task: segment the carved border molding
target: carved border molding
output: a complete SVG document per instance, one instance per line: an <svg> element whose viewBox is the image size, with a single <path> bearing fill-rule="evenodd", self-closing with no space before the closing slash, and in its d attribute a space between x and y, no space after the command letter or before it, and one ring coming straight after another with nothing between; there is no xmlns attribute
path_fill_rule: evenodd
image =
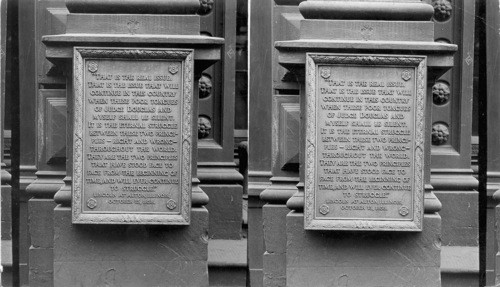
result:
<svg viewBox="0 0 500 287"><path fill-rule="evenodd" d="M144 224L167 225L190 225L192 170L192 111L193 99L194 49L153 49L139 48L135 49L74 47L74 75L73 148L74 155L73 160L72 203L72 223L91 224ZM84 102L85 96L84 92L85 63L86 59L111 59L132 61L137 60L152 59L160 61L165 60L178 60L182 61L183 87L181 98L181 115L180 124L182 132L182 153L180 163L180 177L181 201L179 214L146 212L142 213L87 213L83 212L83 201L82 203L84 184L84 122L85 118L84 111Z"/></svg>
<svg viewBox="0 0 500 287"><path fill-rule="evenodd" d="M348 230L381 231L422 231L422 227L424 191L425 127L426 73L427 69L426 64L427 56L391 55L367 55L320 53L306 53L306 93L305 104L306 108L305 171L305 192L304 225L307 230ZM378 219L371 220L359 219L319 219L314 215L317 209L315 195L315 177L317 166L317 139L316 128L317 116L316 112L317 106L316 92L317 86L318 64L325 64L341 66L347 66L351 65L371 67L402 67L414 69L416 77L415 86L414 134L413 181L413 219L405 221L398 220Z"/></svg>

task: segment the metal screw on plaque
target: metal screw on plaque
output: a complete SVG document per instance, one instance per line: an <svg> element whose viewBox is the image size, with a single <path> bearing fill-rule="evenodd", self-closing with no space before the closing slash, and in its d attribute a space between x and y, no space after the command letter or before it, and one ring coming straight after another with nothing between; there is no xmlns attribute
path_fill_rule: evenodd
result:
<svg viewBox="0 0 500 287"><path fill-rule="evenodd" d="M176 208L177 206L175 201L171 199L167 201L166 205L168 209L172 210Z"/></svg>
<svg viewBox="0 0 500 287"><path fill-rule="evenodd" d="M92 198L90 198L89 200L88 198L87 205L90 209L94 209L97 205L97 203L96 199Z"/></svg>
<svg viewBox="0 0 500 287"><path fill-rule="evenodd" d="M408 207L404 206L401 206L399 209L399 214L402 216L407 216L409 214L409 210Z"/></svg>
<svg viewBox="0 0 500 287"><path fill-rule="evenodd" d="M329 207L328 205L324 204L320 207L319 211L322 215L326 215L330 212Z"/></svg>
<svg viewBox="0 0 500 287"><path fill-rule="evenodd" d="M98 71L98 63L95 61L90 61L88 64L88 70L92 73L94 73Z"/></svg>
<svg viewBox="0 0 500 287"><path fill-rule="evenodd" d="M411 71L409 70L405 70L403 71L401 76L404 81L407 81L411 79L412 77Z"/></svg>

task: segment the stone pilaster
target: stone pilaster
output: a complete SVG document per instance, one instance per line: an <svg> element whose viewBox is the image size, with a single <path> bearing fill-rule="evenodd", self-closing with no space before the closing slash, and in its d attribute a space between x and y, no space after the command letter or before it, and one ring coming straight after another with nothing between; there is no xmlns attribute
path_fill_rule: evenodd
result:
<svg viewBox="0 0 500 287"><path fill-rule="evenodd" d="M0 193L1 200L0 211L1 220L0 225L0 240L2 241L12 239L11 234L11 228L12 222L11 213L11 185L12 175L6 170L7 166L4 160L5 141L4 132L5 127L4 123L5 115L5 83L6 53L2 53L0 57L0 169L0 178L1 182ZM7 28L6 30L7 22L7 5L7 1L0 1L0 46L2 51L6 51ZM2 278L3 266L0 266L0 286L2 283ZM2 258L0 254L0 262L5 262L7 258Z"/></svg>
<svg viewBox="0 0 500 287"><path fill-rule="evenodd" d="M286 265L286 286L302 286L306 285L323 286L342 285L365 286L441 286L440 259L441 218L437 212L441 209L441 204L432 191L430 180L431 114L431 105L432 101L428 99L434 79L453 66L453 54L456 50L456 46L448 44L435 44L434 39L434 27L431 21L434 11L431 5L418 1L322 1L310 0L299 3L299 10L305 19L300 22L299 40L279 41L274 44L279 52L279 63L299 78L300 90L301 127L300 132L300 180L297 186L298 191L288 200L287 205L292 211L286 217ZM305 174L304 170L306 145L305 102L305 64L306 53L338 53L364 56L393 54L426 56L432 54L434 58L428 57L426 67L427 85L422 88L427 90L425 110L424 142L423 146L425 166L422 181L422 190L414 190L423 195L423 226L421 232L351 231L329 230L305 230L304 219ZM398 274L402 276L394 276L389 274Z"/></svg>
<svg viewBox="0 0 500 287"><path fill-rule="evenodd" d="M498 112L500 105L500 98L497 91L500 87L499 79L500 79L497 55L500 37L497 32L500 24L499 15L499 0L483 2L483 8L486 8L486 23L483 27L488 27L484 32L486 35L486 43L486 58L484 61L488 64L486 68L487 78L487 106L486 108L487 120L486 126L488 131L487 140L487 180L486 184L487 194L487 239L494 238L494 244L486 244L486 286L498 286L500 283L500 196L500 135L495 128L500 121L500 116Z"/></svg>
<svg viewBox="0 0 500 287"><path fill-rule="evenodd" d="M86 285L112 284L159 285L169 284L183 286L208 286L207 248L208 244L208 210L204 207L208 202L208 197L201 187L198 175L197 135L198 91L197 80L203 71L219 60L223 38L200 36L200 16L196 15L201 6L198 0L179 1L89 1L69 0L65 2L70 13L67 18L66 34L45 36L43 41L47 48L46 58L65 72L66 82L68 118L67 122L66 175L64 183L54 196L54 201L58 204L53 213L54 242L53 247L54 286L69 286L82 281ZM193 95L188 99L193 138L182 141L189 144L191 175L191 222L189 226L149 226L145 224L124 225L76 224L72 223L72 190L74 174L73 160L74 156L74 116L73 49L77 46L138 49L157 48L194 49L194 71L186 70L186 79L192 78L193 82L187 95ZM86 255L92 256L92 260L84 259ZM95 266L93 259L102 262Z"/></svg>

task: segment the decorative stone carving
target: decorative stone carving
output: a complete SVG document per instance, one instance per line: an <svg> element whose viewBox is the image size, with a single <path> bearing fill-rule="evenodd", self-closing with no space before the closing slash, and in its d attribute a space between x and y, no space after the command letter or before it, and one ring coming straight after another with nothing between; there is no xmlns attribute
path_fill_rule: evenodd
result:
<svg viewBox="0 0 500 287"><path fill-rule="evenodd" d="M445 144L448 140L449 136L449 130L446 124L438 123L433 125L432 130L432 144L435 145L441 145Z"/></svg>
<svg viewBox="0 0 500 287"><path fill-rule="evenodd" d="M201 139L208 137L210 134L212 127L210 120L210 119L204 116L200 116L198 120L198 138Z"/></svg>
<svg viewBox="0 0 500 287"><path fill-rule="evenodd" d="M199 80L199 97L203 99L209 97L212 93L212 83L211 78L207 75L203 74Z"/></svg>
<svg viewBox="0 0 500 287"><path fill-rule="evenodd" d="M433 99L434 104L438 105L442 105L448 102L449 100L450 94L451 94L449 86L445 83L441 82L438 82L432 87Z"/></svg>
<svg viewBox="0 0 500 287"><path fill-rule="evenodd" d="M203 15L209 14L212 11L214 3L214 0L200 0L200 9L198 10L198 14Z"/></svg>
<svg viewBox="0 0 500 287"><path fill-rule="evenodd" d="M66 101L66 94L64 90L48 89L39 89L39 100L38 104L39 118L37 121L37 135L39 139L37 146L38 149L39 171L43 170L45 164L54 166L55 165L64 165L66 161L66 122L67 118Z"/></svg>
<svg viewBox="0 0 500 287"><path fill-rule="evenodd" d="M276 132L278 144L275 151L279 156L279 163L282 170L298 170L299 166L299 143L296 138L299 138L300 122L300 107L298 102L283 102L278 104L277 109L277 119L278 123Z"/></svg>
<svg viewBox="0 0 500 287"><path fill-rule="evenodd" d="M434 19L437 21L444 21L448 20L451 16L452 10L453 9L450 1L448 0L433 0L432 4L434 8Z"/></svg>
<svg viewBox="0 0 500 287"><path fill-rule="evenodd" d="M372 26L368 25L364 25L362 29L361 28L361 32L363 39L367 41L368 40L371 38L374 32L374 28Z"/></svg>
<svg viewBox="0 0 500 287"><path fill-rule="evenodd" d="M127 22L127 27L129 31L129 33L133 35L136 34L139 29L141 23L134 19L132 19Z"/></svg>
<svg viewBox="0 0 500 287"><path fill-rule="evenodd" d="M466 64L469 66L472 64L474 60L470 53L468 51L467 55L468 54L467 58L465 60Z"/></svg>

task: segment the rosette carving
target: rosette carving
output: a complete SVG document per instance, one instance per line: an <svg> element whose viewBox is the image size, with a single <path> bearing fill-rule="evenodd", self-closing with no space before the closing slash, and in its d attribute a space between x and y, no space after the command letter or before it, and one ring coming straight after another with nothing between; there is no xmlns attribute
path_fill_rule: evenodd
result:
<svg viewBox="0 0 500 287"><path fill-rule="evenodd" d="M438 123L439 124L434 124L432 128L432 143L435 145L442 145L446 143L448 141L449 137L449 131L448 127L444 124Z"/></svg>
<svg viewBox="0 0 500 287"><path fill-rule="evenodd" d="M205 98L209 97L212 93L212 82L209 76L203 74L199 80L199 86L198 84L199 90L199 97L201 98Z"/></svg>
<svg viewBox="0 0 500 287"><path fill-rule="evenodd" d="M433 100L434 104L438 105L442 105L448 102L451 94L449 86L445 83L441 82L437 82L432 88Z"/></svg>
<svg viewBox="0 0 500 287"><path fill-rule="evenodd" d="M210 120L206 117L200 116L198 120L198 139L202 139L208 137L210 134L212 127Z"/></svg>
<svg viewBox="0 0 500 287"><path fill-rule="evenodd" d="M198 14L203 15L209 14L212 11L214 3L214 0L200 0L200 7L198 11Z"/></svg>
<svg viewBox="0 0 500 287"><path fill-rule="evenodd" d="M448 0L433 0L432 4L434 8L434 19L438 21L444 21L448 20L451 16L452 10L453 8L450 1Z"/></svg>

